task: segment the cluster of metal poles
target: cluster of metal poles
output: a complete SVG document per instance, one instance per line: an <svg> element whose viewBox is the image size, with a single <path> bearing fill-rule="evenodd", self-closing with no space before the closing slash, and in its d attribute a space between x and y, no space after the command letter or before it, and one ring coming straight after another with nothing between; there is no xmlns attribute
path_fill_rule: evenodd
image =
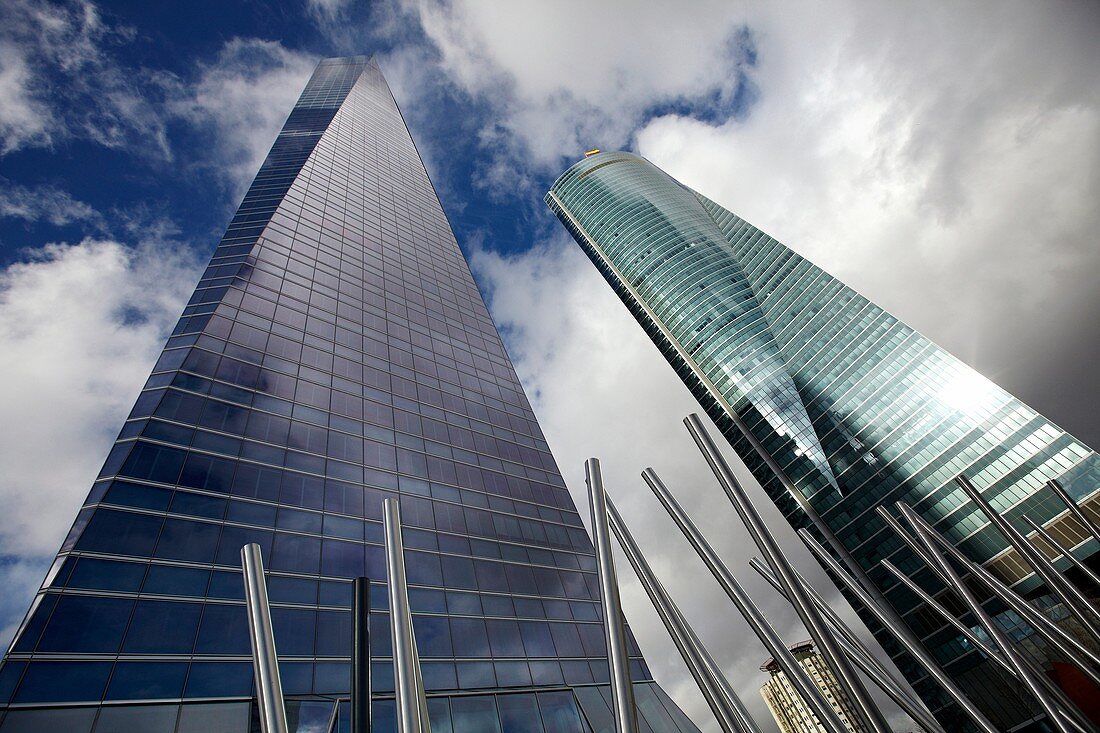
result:
<svg viewBox="0 0 1100 733"><path fill-rule="evenodd" d="M431 733L427 702L414 633L406 578L399 506L396 499L385 499L383 512L388 598L389 602L398 733ZM259 544L244 545L241 552L259 717L262 733L288 733L287 717L280 676ZM365 576L353 580L352 676L351 685L351 733L371 733L371 683L369 627L370 581ZM337 705L328 728L335 731Z"/></svg>
<svg viewBox="0 0 1100 733"><path fill-rule="evenodd" d="M943 585L963 602L983 633L969 627L887 559L880 564L1002 670L1018 681L1036 700L1058 733L1087 733L1098 729L1037 665L1018 650L956 569L956 565L991 596L1016 612L1043 640L1100 686L1100 655L1059 626L980 564L972 561L907 505L897 503L898 520L882 506L876 512ZM877 733L890 733L885 717L873 701L859 673L879 688L928 733L946 733L906 681L887 668L792 566L699 418L691 414L683 422L762 555L748 563L791 604L851 707L852 727ZM599 461L592 457L585 466L607 645L616 733L636 733L639 729L611 542L614 535L724 733L759 733L760 729L715 661L654 573L603 486ZM653 469L646 468L643 479L820 724L829 733L846 733L850 726L795 657ZM383 514L398 733L430 733L426 697L409 604L398 502L387 498ZM983 733L997 733L997 729L943 669L859 569L845 553L830 552L804 527L798 534L815 557L884 627ZM287 733L288 727L260 549L252 543L241 550L260 724L263 733ZM1094 641L1100 643L1100 614L1084 593L1000 513L961 475L957 483ZM357 578L354 583L352 658L351 733L370 733L369 579ZM1100 578L1042 528L1025 516L1026 523L1087 580L1100 587ZM1100 530L1054 480L1047 486L1065 504L1069 512L1100 543ZM832 546L836 539L827 533L824 539Z"/></svg>
<svg viewBox="0 0 1100 733"><path fill-rule="evenodd" d="M1024 657L955 570L952 561L1027 622L1036 633L1092 680L1100 685L1100 657L978 563L974 563L909 507L899 503L897 509L909 530L881 506L877 512L942 584L959 598L980 626L982 635L962 622L886 559L881 565L1033 695L1056 731L1063 733L1094 731L1097 727L1034 662ZM791 565L698 416L692 414L683 422L764 559L753 557L749 564L792 605L851 707L851 728L882 733L891 730L864 685L859 671L929 733L944 733L944 729L908 683L886 667ZM609 654L616 733L636 733L637 728L610 537L614 535L724 733L757 733L759 728L717 664L654 573L603 486L599 461L592 457L585 466ZM799 663L654 470L648 467L641 476L820 724L829 733L845 733L850 727ZM849 555L836 549L832 533L824 534L831 553L804 527L798 534L815 557L882 625L957 705L979 731L995 733L999 730L946 672ZM1025 560L1084 629L1100 642L1100 615L1090 600L1013 526L996 512L965 477L958 477L959 486ZM1078 571L1100 588L1100 579L1036 523L1024 518L1055 552L1064 554ZM1047 486L1100 543L1100 531L1054 480Z"/></svg>

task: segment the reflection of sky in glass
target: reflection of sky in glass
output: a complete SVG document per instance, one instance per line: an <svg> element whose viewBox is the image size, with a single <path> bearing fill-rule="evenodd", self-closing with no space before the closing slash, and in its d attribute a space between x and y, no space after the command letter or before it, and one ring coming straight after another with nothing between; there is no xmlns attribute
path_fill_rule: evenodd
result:
<svg viewBox="0 0 1100 733"><path fill-rule="evenodd" d="M942 619L918 618L910 596L890 590L895 583L877 564L887 557L911 574L923 567L875 514L875 508L905 501L975 560L1000 562L1007 543L954 484L954 477L965 473L998 511L1014 519L1025 515L1044 523L1064 510L1041 486L1049 479L1058 479L1075 499L1093 494L1100 482L1100 460L1094 452L912 329L747 222L678 183L643 159L625 153L600 153L577 163L557 180L546 200L687 383L784 514L798 526L807 522L802 510L726 417L731 408L845 546L924 634L942 626ZM935 654L961 672L977 662L959 638L941 634ZM994 709L1001 705L995 694L982 702ZM1026 632L1007 621L1015 634Z"/></svg>

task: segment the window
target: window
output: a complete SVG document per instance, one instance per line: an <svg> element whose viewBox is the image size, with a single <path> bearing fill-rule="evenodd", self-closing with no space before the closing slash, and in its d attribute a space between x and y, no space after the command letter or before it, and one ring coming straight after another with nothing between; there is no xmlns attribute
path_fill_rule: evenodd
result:
<svg viewBox="0 0 1100 733"><path fill-rule="evenodd" d="M191 653L193 648L202 608L199 603L184 603L161 601L139 600L134 612L123 648L123 653L187 654Z"/></svg>
<svg viewBox="0 0 1100 733"><path fill-rule="evenodd" d="M589 729L582 722L573 693L564 691L554 691L552 692L539 692L537 696L544 723L549 731L564 733L583 733Z"/></svg>
<svg viewBox="0 0 1100 733"><path fill-rule="evenodd" d="M312 655L314 651L314 640L316 621L316 612L311 610L283 608L273 608L272 613L272 626L277 648L280 656L305 656Z"/></svg>
<svg viewBox="0 0 1100 733"><path fill-rule="evenodd" d="M451 618L450 621L455 657L489 657L491 653L488 637L484 620L476 618Z"/></svg>
<svg viewBox="0 0 1100 733"><path fill-rule="evenodd" d="M524 651L518 623L510 620L494 619L487 619L486 626L491 648L494 657L524 657Z"/></svg>
<svg viewBox="0 0 1100 733"><path fill-rule="evenodd" d="M527 662L523 661L496 661L494 665L498 682L501 687L518 687L531 685L531 677Z"/></svg>
<svg viewBox="0 0 1100 733"><path fill-rule="evenodd" d="M527 657L555 657L555 649L548 623L533 621L521 621L520 626L521 634Z"/></svg>
<svg viewBox="0 0 1100 733"><path fill-rule="evenodd" d="M140 700L177 698L181 696L184 680L188 667L187 662L119 662L115 667L107 692L106 699L115 700Z"/></svg>
<svg viewBox="0 0 1100 733"><path fill-rule="evenodd" d="M178 703L169 705L153 705L114 707L105 707L101 709L96 725L96 733L131 733L137 731L166 730L174 730L179 709ZM68 728L57 727L51 730L68 730Z"/></svg>
<svg viewBox="0 0 1100 733"><path fill-rule="evenodd" d="M534 694L511 694L498 696L497 701L501 726L503 733L543 733L544 729L542 723L536 698ZM555 732L560 729L552 728Z"/></svg>
<svg viewBox="0 0 1100 733"><path fill-rule="evenodd" d="M159 558L182 560L203 563L209 563L213 560L221 531L221 526L217 524L170 518L165 521L155 556Z"/></svg>
<svg viewBox="0 0 1100 733"><path fill-rule="evenodd" d="M316 574L319 566L321 545L321 540L310 537L280 533L276 533L271 558L271 569Z"/></svg>
<svg viewBox="0 0 1100 733"><path fill-rule="evenodd" d="M160 517L106 509L97 509L93 514L76 545L77 549L143 557L151 556L162 521Z"/></svg>
<svg viewBox="0 0 1100 733"><path fill-rule="evenodd" d="M97 701L101 698L112 664L111 662L32 662L27 665L27 670L13 701L19 703L93 700Z"/></svg>
<svg viewBox="0 0 1100 733"><path fill-rule="evenodd" d="M86 733L90 730L98 708L84 707L80 708L41 710L15 710L8 712L4 719L3 733L38 733L42 731L66 731L66 733Z"/></svg>
<svg viewBox="0 0 1100 733"><path fill-rule="evenodd" d="M201 569L175 567L169 566L151 565L142 590L148 594L157 594L201 597L205 594L211 572Z"/></svg>
<svg viewBox="0 0 1100 733"><path fill-rule="evenodd" d="M439 556L422 552L406 552L408 580L409 584L438 586L442 585L442 573Z"/></svg>
<svg viewBox="0 0 1100 733"><path fill-rule="evenodd" d="M245 662L192 662L184 696L190 698L238 696L247 696L251 694L253 671L251 663Z"/></svg>
<svg viewBox="0 0 1100 733"><path fill-rule="evenodd" d="M134 604L134 600L86 596L63 596L58 601L54 612L38 645L38 650L46 652L70 652L113 653L117 651L127 622Z"/></svg>
<svg viewBox="0 0 1100 733"><path fill-rule="evenodd" d="M317 656L350 657L352 650L352 615L346 612L318 610L316 650Z"/></svg>
<svg viewBox="0 0 1100 733"><path fill-rule="evenodd" d="M136 442L119 474L141 479L145 479L166 484L174 484L179 476L185 454L182 450L140 442Z"/></svg>
<svg viewBox="0 0 1100 733"><path fill-rule="evenodd" d="M493 696L471 696L467 697L455 697L451 699L452 724L456 731L479 731L479 733L501 733L495 700Z"/></svg>
<svg viewBox="0 0 1100 733"><path fill-rule="evenodd" d="M450 629L447 618L435 616L418 616L413 616L413 623L418 653L422 657L451 657L453 653Z"/></svg>
<svg viewBox="0 0 1100 733"><path fill-rule="evenodd" d="M493 664L489 662L456 662L459 688L466 690L470 689L491 688L496 687L496 679Z"/></svg>
<svg viewBox="0 0 1100 733"><path fill-rule="evenodd" d="M243 587L239 570L241 566L241 550L244 545L254 543L258 544L265 559L270 558L273 533L268 530L253 529L230 526L225 526L222 531L222 538L214 561L220 565L227 565L238 569L236 581Z"/></svg>
<svg viewBox="0 0 1100 733"><path fill-rule="evenodd" d="M230 733L244 733L249 727L249 702L241 703L199 704L184 705L181 709L177 733L210 733L214 731Z"/></svg>
<svg viewBox="0 0 1100 733"><path fill-rule="evenodd" d="M146 566L142 564L94 559L95 558L79 558L68 582L68 587L75 588L96 589L122 591L138 591L145 573Z"/></svg>
<svg viewBox="0 0 1100 733"><path fill-rule="evenodd" d="M207 603L204 608L196 645L196 654L208 654L225 655L238 654L247 655L251 654L250 640L245 607L240 605L230 605ZM282 649L277 646L281 654Z"/></svg>

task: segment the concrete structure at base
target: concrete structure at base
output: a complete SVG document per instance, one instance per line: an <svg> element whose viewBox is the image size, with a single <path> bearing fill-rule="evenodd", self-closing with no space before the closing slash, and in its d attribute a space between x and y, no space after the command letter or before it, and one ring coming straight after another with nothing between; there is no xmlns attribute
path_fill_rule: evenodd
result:
<svg viewBox="0 0 1100 733"><path fill-rule="evenodd" d="M759 667L771 675L769 679L760 689L760 693L782 733L827 733L827 729L821 725L815 715L810 711L785 674L772 657ZM789 649L814 682L823 692L826 698L851 733L869 733L856 716L851 701L843 691L810 640L790 645Z"/></svg>

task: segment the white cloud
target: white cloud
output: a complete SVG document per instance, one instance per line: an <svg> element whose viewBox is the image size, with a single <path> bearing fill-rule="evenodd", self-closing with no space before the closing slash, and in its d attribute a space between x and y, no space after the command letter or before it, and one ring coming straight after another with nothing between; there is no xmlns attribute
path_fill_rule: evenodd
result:
<svg viewBox="0 0 1100 733"><path fill-rule="evenodd" d="M17 218L31 223L41 221L57 226L75 223L86 223L96 228L104 227L103 217L92 207L86 203L75 199L68 192L51 185L32 187L21 186L0 178L0 217Z"/></svg>
<svg viewBox="0 0 1100 733"><path fill-rule="evenodd" d="M29 147L51 147L68 140L86 140L108 148L124 148L151 161L170 162L180 141L169 137L169 124L183 122L203 139L201 144L188 146L183 162L228 181L235 195L240 195L258 168L317 60L313 55L288 49L279 42L252 38L230 38L211 61L201 63L183 78L167 72L134 64L120 52L135 44L135 30L106 20L91 0L68 0L52 3L12 0L0 8L0 155Z"/></svg>
<svg viewBox="0 0 1100 733"><path fill-rule="evenodd" d="M0 575L35 574L57 549L166 338L199 275L196 259L190 251L171 242L148 242L133 248L114 241L88 239L76 244L48 244L29 259L8 266L0 274L0 368L0 423L7 427L0 448L0 506L0 558L18 558L18 562L1 564ZM41 577L32 582L6 585L21 601L5 604L5 612L22 612ZM19 622L5 614L5 622Z"/></svg>
<svg viewBox="0 0 1100 733"><path fill-rule="evenodd" d="M200 159L202 168L228 180L234 189L234 198L241 196L256 173L317 62L317 58L309 54L290 50L275 41L235 38L226 43L215 60L202 66L197 80L191 86L182 89L171 104L172 113L209 135L212 143L211 156Z"/></svg>
<svg viewBox="0 0 1100 733"><path fill-rule="evenodd" d="M403 92L437 88L442 80L488 110L477 141L485 152L477 184L491 193L532 192L525 171L533 168L543 173L559 165L561 155L573 156L592 147L624 146L648 109L661 105L701 103L724 108L733 105L752 51L745 44L739 12L727 3L711 2L694 4L690 12L671 3L512 2L507 5L470 1L442 2L402 2L388 35L401 41L385 55L384 65L394 86ZM420 40L412 43L409 25L417 28ZM416 64L403 63L414 56Z"/></svg>
<svg viewBox="0 0 1100 733"><path fill-rule="evenodd" d="M1067 70L1096 67L1100 54L1080 27L1100 28L1095 10L1065 5L1053 10L1011 3L1000 13L931 9L914 13L876 12L872 7L846 14L822 8L802 25L787 25L782 18L759 18L759 102L747 119L713 125L673 115L653 120L636 133L637 150L686 184L706 194L793 247L1095 444L1100 434L1081 394L1100 396L1082 364L1100 353L1100 341L1092 324L1100 311L1100 293L1093 276L1100 268L1100 208L1100 78ZM1049 379L1051 363L1083 391L1077 393Z"/></svg>
<svg viewBox="0 0 1100 733"><path fill-rule="evenodd" d="M39 145L49 143L49 112L30 92L30 73L26 59L17 47L0 46L0 99L4 100L0 108L0 152L5 153L27 145Z"/></svg>
<svg viewBox="0 0 1100 733"><path fill-rule="evenodd" d="M85 138L112 149L123 147L158 158L170 158L166 127L156 102L169 79L162 74L122 67L114 57L114 47L132 41L133 29L105 22L95 4L85 0L70 0L54 3L41 3L28 0L9 0L0 9L0 40L4 48L0 61L0 155L26 147L50 146L68 138Z"/></svg>

